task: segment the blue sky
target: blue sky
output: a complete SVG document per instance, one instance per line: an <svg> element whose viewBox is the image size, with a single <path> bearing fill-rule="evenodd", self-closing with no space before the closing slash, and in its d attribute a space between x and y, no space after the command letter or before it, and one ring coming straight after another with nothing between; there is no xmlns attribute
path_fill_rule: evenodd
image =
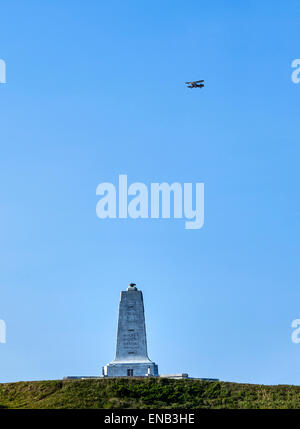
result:
<svg viewBox="0 0 300 429"><path fill-rule="evenodd" d="M234 1L109 1L19 1L2 4L0 19L0 57L7 63L7 85L0 84L0 177L1 189L0 212L0 316L7 324L7 344L0 344L0 381L55 379L68 375L97 375L114 356L119 294L133 280L144 293L149 357L158 363L160 374L186 372L195 377L213 377L228 381L271 384L284 383L300 384L299 365L300 345L291 342L291 321L300 317L299 266L300 241L299 226L299 136L300 85L291 82L291 61L300 57L299 36L299 1L253 1L246 4ZM128 174L128 182L205 182L205 226L199 230L184 230L184 220L101 220L96 217L96 186L102 182L116 183L119 174ZM187 90L184 81L205 78L204 90Z"/></svg>

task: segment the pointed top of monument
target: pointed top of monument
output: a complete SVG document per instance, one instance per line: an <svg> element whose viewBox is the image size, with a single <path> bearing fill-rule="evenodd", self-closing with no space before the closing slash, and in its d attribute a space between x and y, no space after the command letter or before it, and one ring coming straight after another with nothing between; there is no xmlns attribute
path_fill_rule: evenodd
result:
<svg viewBox="0 0 300 429"><path fill-rule="evenodd" d="M137 285L134 283L130 283L128 289L127 287L127 291L137 291L138 290L135 286Z"/></svg>

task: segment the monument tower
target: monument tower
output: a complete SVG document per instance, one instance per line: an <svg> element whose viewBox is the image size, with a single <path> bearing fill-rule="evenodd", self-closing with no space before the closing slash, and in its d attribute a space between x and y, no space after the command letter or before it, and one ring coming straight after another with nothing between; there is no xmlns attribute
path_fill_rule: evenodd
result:
<svg viewBox="0 0 300 429"><path fill-rule="evenodd" d="M158 376L158 366L149 359L147 352L146 332L144 310L143 297L142 292L138 290L135 284L131 283L126 291L122 291L119 306L119 311L117 335L116 355L113 361L102 368L103 377L143 376Z"/></svg>

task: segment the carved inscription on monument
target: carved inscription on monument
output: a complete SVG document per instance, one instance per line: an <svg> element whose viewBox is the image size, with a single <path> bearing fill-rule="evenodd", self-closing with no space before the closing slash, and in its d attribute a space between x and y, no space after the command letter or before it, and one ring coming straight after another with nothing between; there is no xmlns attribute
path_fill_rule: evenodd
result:
<svg viewBox="0 0 300 429"><path fill-rule="evenodd" d="M130 322L131 320L132 322L137 320L136 306L134 305L128 305L126 308L126 320Z"/></svg>
<svg viewBox="0 0 300 429"><path fill-rule="evenodd" d="M138 333L134 332L127 332L129 333L124 333L122 336L122 342L124 349L125 349L129 352L136 353L138 348L139 340L139 338Z"/></svg>

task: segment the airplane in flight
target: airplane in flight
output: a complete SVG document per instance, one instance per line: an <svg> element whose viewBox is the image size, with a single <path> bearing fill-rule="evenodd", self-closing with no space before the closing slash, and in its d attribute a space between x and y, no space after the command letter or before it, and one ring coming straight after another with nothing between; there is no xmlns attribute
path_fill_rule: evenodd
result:
<svg viewBox="0 0 300 429"><path fill-rule="evenodd" d="M188 88L200 88L204 87L204 83L203 85L204 80L197 80L199 81L185 82L185 84L186 84Z"/></svg>

